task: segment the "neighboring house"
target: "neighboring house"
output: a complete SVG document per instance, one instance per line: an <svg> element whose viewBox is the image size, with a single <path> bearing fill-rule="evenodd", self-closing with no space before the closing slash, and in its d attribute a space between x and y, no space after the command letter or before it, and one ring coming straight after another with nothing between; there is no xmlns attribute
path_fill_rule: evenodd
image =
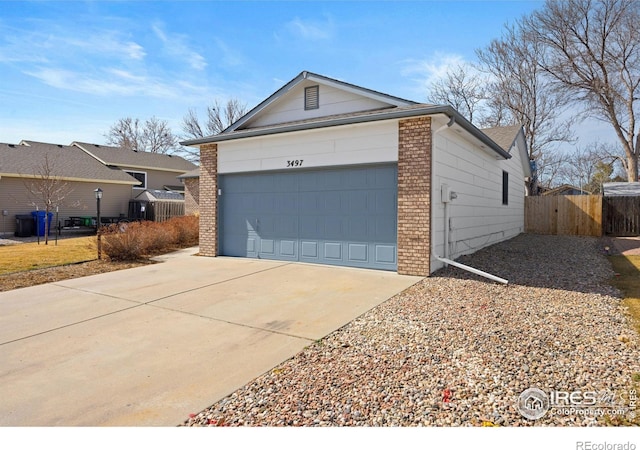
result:
<svg viewBox="0 0 640 450"><path fill-rule="evenodd" d="M146 152L139 152L121 148L80 142L74 142L70 145L78 147L105 165L111 167L116 167L126 172L141 182L135 190L143 191L147 189L154 190L168 190L180 192L184 192L184 186L178 182L177 177L185 172L195 169L196 165L178 156Z"/></svg>
<svg viewBox="0 0 640 450"><path fill-rule="evenodd" d="M117 217L127 214L128 201L132 196L132 190L139 182L123 171L107 167L77 147L24 141L20 144L0 144L0 210L5 221L0 222L4 228L0 230L3 234L15 232L15 215L29 214L36 209L45 210L45 198L33 192L40 190L43 176L58 180L54 184L59 190L59 195L52 195L54 203L50 209L54 212L57 205L60 220L75 216L96 216L96 202L94 190L100 187L104 192L101 204L101 215ZM63 197L59 202L54 200Z"/></svg>
<svg viewBox="0 0 640 450"><path fill-rule="evenodd" d="M568 184L565 184L558 187L544 191L541 195L545 196L562 195L591 195L591 192Z"/></svg>
<svg viewBox="0 0 640 450"><path fill-rule="evenodd" d="M222 255L309 262L391 270L404 274L427 275L444 265L436 256L454 258L524 232L525 177L531 177L527 148L520 129L500 133L500 142L479 130L450 106L421 104L304 71L218 135L187 141L182 144L200 147L200 254L207 256Z"/></svg>
<svg viewBox="0 0 640 450"><path fill-rule="evenodd" d="M130 202L142 193L158 190L169 193L173 202L178 196L182 202L184 186L176 176L198 167L180 157L125 150L120 148L75 142L68 146L24 140L17 144L0 144L0 210L4 219L0 224L4 226L0 233L12 233L15 229L15 215L29 214L32 210L45 208L42 201L29 192L29 188L42 172L44 163L48 162L51 177L60 179L70 192L59 205L59 218L62 225L68 217L93 217L97 214L94 190L99 187L104 191L101 206L101 217L131 217ZM160 220L179 211L181 216L184 206L165 205ZM167 196L156 192L154 202L168 203Z"/></svg>
<svg viewBox="0 0 640 450"><path fill-rule="evenodd" d="M184 188L185 212L185 215L190 215L199 214L199 183L200 169L198 168L185 173L177 177L183 184Z"/></svg>

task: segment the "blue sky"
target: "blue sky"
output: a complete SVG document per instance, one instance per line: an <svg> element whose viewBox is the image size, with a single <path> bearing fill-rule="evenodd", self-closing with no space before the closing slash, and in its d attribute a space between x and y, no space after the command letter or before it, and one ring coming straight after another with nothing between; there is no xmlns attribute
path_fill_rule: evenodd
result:
<svg viewBox="0 0 640 450"><path fill-rule="evenodd" d="M251 108L305 69L400 97L426 102L426 83L455 61L474 61L476 49L499 37L504 25L541 6L541 1L507 1L352 1L348 2L206 1L37 1L31 2L3 1L0 16L0 142L16 143L24 139L66 144L76 140L104 143L104 135L115 121L126 116L146 119L152 116L167 120L176 134L187 109L194 108L202 114L212 101L237 98Z"/></svg>

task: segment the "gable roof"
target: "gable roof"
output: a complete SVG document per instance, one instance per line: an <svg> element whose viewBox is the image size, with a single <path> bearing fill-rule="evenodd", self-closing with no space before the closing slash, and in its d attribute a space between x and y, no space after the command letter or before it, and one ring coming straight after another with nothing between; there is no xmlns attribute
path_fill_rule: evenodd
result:
<svg viewBox="0 0 640 450"><path fill-rule="evenodd" d="M26 178L36 178L40 176L42 171L42 165L47 161L50 166L52 175L68 181L78 181L138 185L139 181L119 169L107 167L96 160L77 147L43 143L31 141L23 141L19 144L0 144L0 176L8 176Z"/></svg>
<svg viewBox="0 0 640 450"><path fill-rule="evenodd" d="M105 165L140 169L157 170L181 173L192 170L198 166L178 156L146 152L137 152L118 147L107 146L80 142L73 142L71 145L80 149L96 159Z"/></svg>
<svg viewBox="0 0 640 450"><path fill-rule="evenodd" d="M228 129L219 134L213 136L181 142L182 145L193 146L210 143L290 132L323 128L344 125L394 119L399 119L419 116L443 114L450 118L450 126L455 126L464 129L481 142L481 147L503 159L510 159L511 155L449 105L415 104L408 106L382 109L326 116L243 130L233 131Z"/></svg>
<svg viewBox="0 0 640 450"><path fill-rule="evenodd" d="M351 92L370 99L386 103L391 107L407 106L416 104L416 102L358 86L325 76L306 71L303 71L235 122L225 129L221 133L231 132L240 128L267 108L277 102L288 92L298 85L307 80L338 88L344 91Z"/></svg>
<svg viewBox="0 0 640 450"><path fill-rule="evenodd" d="M495 142L503 148L504 150L509 151L514 144L517 138L519 133L523 128L519 125L513 125L509 126L486 128L480 130L489 137Z"/></svg>
<svg viewBox="0 0 640 450"><path fill-rule="evenodd" d="M504 126L481 129L480 131L486 135L506 151L510 153L515 145L516 151L520 152L520 158L524 175L527 177L532 177L532 168L527 147L527 143L522 126L520 125L511 125L509 126Z"/></svg>

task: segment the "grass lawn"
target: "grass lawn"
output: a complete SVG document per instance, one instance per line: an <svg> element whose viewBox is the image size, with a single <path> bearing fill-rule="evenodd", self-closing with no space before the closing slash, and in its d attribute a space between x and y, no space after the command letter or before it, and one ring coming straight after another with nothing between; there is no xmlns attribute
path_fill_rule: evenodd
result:
<svg viewBox="0 0 640 450"><path fill-rule="evenodd" d="M0 246L0 275L76 263L97 259L96 240L95 236L72 238L59 240L56 246L55 240L50 238L48 245L44 245L43 239L39 246L37 242L3 246Z"/></svg>
<svg viewBox="0 0 640 450"><path fill-rule="evenodd" d="M624 256L620 255L610 257L613 268L617 275L612 283L624 293L624 304L628 307L633 320L634 327L640 332L640 255L634 255Z"/></svg>

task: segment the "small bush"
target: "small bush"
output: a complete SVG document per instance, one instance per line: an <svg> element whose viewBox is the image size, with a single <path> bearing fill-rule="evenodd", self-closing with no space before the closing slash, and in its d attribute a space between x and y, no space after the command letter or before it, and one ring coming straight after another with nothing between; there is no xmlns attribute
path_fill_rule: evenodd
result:
<svg viewBox="0 0 640 450"><path fill-rule="evenodd" d="M180 246L190 247L198 244L199 240L199 218L196 216L185 216L181 217L174 217L167 222L174 228L176 235L176 243Z"/></svg>
<svg viewBox="0 0 640 450"><path fill-rule="evenodd" d="M101 230L102 247L103 251L111 260L122 261L133 261L181 248L198 245L199 225L198 218L193 216L185 216L183 217L176 217L162 223L150 222L139 222L115 224Z"/></svg>

